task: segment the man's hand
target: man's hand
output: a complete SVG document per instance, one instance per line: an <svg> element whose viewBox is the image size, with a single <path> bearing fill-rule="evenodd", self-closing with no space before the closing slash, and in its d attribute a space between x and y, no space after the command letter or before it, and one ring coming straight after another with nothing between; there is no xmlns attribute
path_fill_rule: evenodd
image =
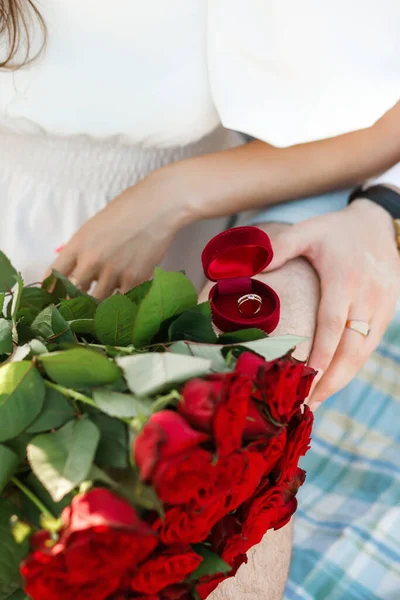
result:
<svg viewBox="0 0 400 600"><path fill-rule="evenodd" d="M315 337L309 365L324 372L310 400L312 406L316 406L349 383L366 361L379 343L393 315L400 290L400 260L396 245L393 221L387 211L367 200L357 200L341 211L314 218L292 226L274 238L274 259L267 271L275 269L280 273L284 264L300 256L307 258L318 273L321 284L321 300L318 311L318 319ZM369 324L371 334L367 337L346 327L346 320L360 320Z"/></svg>

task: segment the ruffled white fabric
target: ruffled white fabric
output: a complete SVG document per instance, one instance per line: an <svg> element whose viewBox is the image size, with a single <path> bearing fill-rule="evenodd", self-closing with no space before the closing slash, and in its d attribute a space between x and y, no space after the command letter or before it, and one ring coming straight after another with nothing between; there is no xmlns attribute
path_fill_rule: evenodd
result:
<svg viewBox="0 0 400 600"><path fill-rule="evenodd" d="M101 141L85 136L64 137L41 134L24 134L18 131L17 122L11 122L9 128L0 127L0 249L8 255L28 283L40 281L47 269L56 257L55 250L63 244L89 219L105 207L108 202L125 189L133 185L152 171L169 163L189 157L227 149L242 143L240 136L221 127L197 142L186 146L148 150L126 145L118 136ZM170 270L184 270L199 289L204 283L205 279L200 260L201 251L210 238L226 228L229 222L229 217L199 222L181 231L170 248L162 266Z"/></svg>

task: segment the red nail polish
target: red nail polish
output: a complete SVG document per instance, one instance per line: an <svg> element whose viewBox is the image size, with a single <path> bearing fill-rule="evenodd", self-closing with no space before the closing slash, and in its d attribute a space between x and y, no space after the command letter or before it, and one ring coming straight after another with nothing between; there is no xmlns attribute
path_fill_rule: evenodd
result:
<svg viewBox="0 0 400 600"><path fill-rule="evenodd" d="M62 252L65 247L65 245L60 245L56 250L55 252L58 254Z"/></svg>

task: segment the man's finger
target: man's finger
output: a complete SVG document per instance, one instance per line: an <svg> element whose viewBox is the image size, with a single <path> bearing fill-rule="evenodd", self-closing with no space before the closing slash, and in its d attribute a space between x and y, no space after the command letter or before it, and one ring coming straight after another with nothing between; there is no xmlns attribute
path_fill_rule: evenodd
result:
<svg viewBox="0 0 400 600"><path fill-rule="evenodd" d="M318 312L316 331L312 350L308 364L315 369L319 369L326 372L336 352L338 346L342 337L349 311L350 299L343 291L343 286L340 281L327 284L323 280L321 283L321 300Z"/></svg>
<svg viewBox="0 0 400 600"><path fill-rule="evenodd" d="M360 369L365 363L370 355L379 343L386 325L379 323L379 319L373 319L371 325L371 331L370 336L366 337L356 331L345 328L336 352L329 368L321 380L317 385L310 399L310 404L313 409L327 398L346 386L355 376ZM361 306L357 310L351 309L350 315L363 315ZM368 318L361 319L369 322Z"/></svg>
<svg viewBox="0 0 400 600"><path fill-rule="evenodd" d="M273 248L274 256L272 261L265 271L271 271L281 267L290 260L302 256L307 256L308 249L310 245L309 229L306 221L295 225L276 235L273 239Z"/></svg>

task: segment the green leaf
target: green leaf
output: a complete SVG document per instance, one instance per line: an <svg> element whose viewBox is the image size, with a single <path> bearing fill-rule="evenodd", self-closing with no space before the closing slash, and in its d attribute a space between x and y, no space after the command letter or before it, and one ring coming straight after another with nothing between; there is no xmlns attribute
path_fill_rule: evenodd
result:
<svg viewBox="0 0 400 600"><path fill-rule="evenodd" d="M151 413L151 401L142 398L138 398L131 394L126 394L102 388L100 388L94 391L93 398L99 409L110 416L118 418L134 418L142 416L149 416Z"/></svg>
<svg viewBox="0 0 400 600"><path fill-rule="evenodd" d="M0 442L8 440L23 432L33 421L38 415L42 409L45 395L45 389L43 380L39 373L31 362L25 361L20 362L8 363L0 368Z"/></svg>
<svg viewBox="0 0 400 600"><path fill-rule="evenodd" d="M119 420L100 414L92 415L91 419L101 432L100 440L96 454L95 461L98 466L104 468L114 468L123 469L128 467L129 452L128 445L128 437L126 425Z"/></svg>
<svg viewBox="0 0 400 600"><path fill-rule="evenodd" d="M13 538L9 520L15 515L20 516L17 507L5 500L0 498L0 599L5 600L21 588L22 583L19 571L20 563L28 552L29 546L27 540L21 544L17 544Z"/></svg>
<svg viewBox="0 0 400 600"><path fill-rule="evenodd" d="M140 347L149 344L160 329L163 322L171 318L177 316L186 310L195 307L197 303L197 294L195 289L189 279L181 273L173 272L168 272L156 267L152 284L149 291L139 306L133 332L133 342L135 346Z"/></svg>
<svg viewBox="0 0 400 600"><path fill-rule="evenodd" d="M255 328L251 328L229 333L225 333L219 336L218 341L219 343L224 345L240 343L244 342L253 341L260 339L264 339L268 337L265 332L259 329Z"/></svg>
<svg viewBox="0 0 400 600"><path fill-rule="evenodd" d="M23 360L28 357L37 356L44 353L47 353L47 349L45 345L41 341L36 339L32 339L27 343L21 346L17 347L14 353L11 358L12 362L18 362Z"/></svg>
<svg viewBox="0 0 400 600"><path fill-rule="evenodd" d="M17 437L12 439L7 442L7 446L18 456L21 462L26 462L26 455L27 447L30 442L33 436L27 433L21 433Z"/></svg>
<svg viewBox="0 0 400 600"><path fill-rule="evenodd" d="M63 509L70 505L73 498L73 493L68 494L59 502L54 502L50 495L35 475L34 473L30 472L24 483L56 518L60 517ZM23 514L29 522L36 526L41 528L41 511L28 499L24 495L21 498L21 506Z"/></svg>
<svg viewBox="0 0 400 600"><path fill-rule="evenodd" d="M110 384L118 380L121 375L121 371L118 366L114 362L98 352L84 348L75 348L69 350L41 355L38 359L43 365L48 376L57 383L66 387L79 388L95 387Z"/></svg>
<svg viewBox="0 0 400 600"><path fill-rule="evenodd" d="M170 325L169 332L169 337L170 341L182 340L186 340L195 342L213 344L217 343L217 338L212 325L211 310L209 302L205 302L190 310L183 313Z"/></svg>
<svg viewBox="0 0 400 600"><path fill-rule="evenodd" d="M69 325L73 333L80 335L90 335L95 338L96 334L95 329L94 319L76 319L78 320L69 321Z"/></svg>
<svg viewBox="0 0 400 600"><path fill-rule="evenodd" d="M117 357L116 362L122 369L129 388L133 393L139 396L145 396L163 391L194 377L200 377L210 372L211 361L204 359L170 353L147 353L118 358Z"/></svg>
<svg viewBox="0 0 400 600"><path fill-rule="evenodd" d="M14 332L14 341L18 340L19 345L20 344L25 344L32 340L35 337L33 333L28 325L22 321L22 322L17 323L16 330L16 336Z"/></svg>
<svg viewBox="0 0 400 600"><path fill-rule="evenodd" d="M217 554L208 549L206 546L200 545L194 545L193 550L203 558L203 560L198 567L188 578L193 581L197 580L205 576L215 575L221 573L227 573L232 570L232 567L228 564Z"/></svg>
<svg viewBox="0 0 400 600"><path fill-rule="evenodd" d="M66 299L68 295L65 287L62 281L58 279L53 270L52 274L47 277L42 283L41 289L49 293L57 300Z"/></svg>
<svg viewBox="0 0 400 600"><path fill-rule="evenodd" d="M26 431L28 433L35 434L57 429L75 417L75 412L68 400L60 393L58 391L51 388L46 388L46 394L43 408L37 419L29 427Z"/></svg>
<svg viewBox="0 0 400 600"><path fill-rule="evenodd" d="M267 360L273 360L283 356L300 344L306 341L308 338L291 335L281 335L283 336L269 337L267 338L249 342L241 343L240 347L254 352L262 356Z"/></svg>
<svg viewBox="0 0 400 600"><path fill-rule="evenodd" d="M98 305L94 299L88 296L81 296L68 300L62 300L59 309L60 313L66 321L72 321L80 319L92 319L94 316Z"/></svg>
<svg viewBox="0 0 400 600"><path fill-rule="evenodd" d="M32 332L36 335L41 337L46 340L57 341L57 343L66 342L75 343L75 338L68 324L55 306L51 305L44 309L35 319L31 326Z"/></svg>
<svg viewBox="0 0 400 600"><path fill-rule="evenodd" d="M22 588L21 590L20 588L14 592L4 597L3 598L0 594L0 600L29 600L28 595L27 597L25 593Z"/></svg>
<svg viewBox="0 0 400 600"><path fill-rule="evenodd" d="M54 501L58 502L78 485L86 479L91 469L100 439L100 432L94 423L87 416L81 419L71 421L54 433L41 434L32 439L28 447L28 459L33 471L49 493Z"/></svg>
<svg viewBox="0 0 400 600"><path fill-rule="evenodd" d="M24 287L22 291L20 302L20 309L29 309L40 312L42 310L47 306L55 303L56 298L41 288L35 287Z"/></svg>
<svg viewBox="0 0 400 600"><path fill-rule="evenodd" d="M153 282L151 281L146 281L126 293L127 297L138 306L139 306L142 301L146 296L150 290Z"/></svg>
<svg viewBox="0 0 400 600"><path fill-rule="evenodd" d="M68 342L72 343L76 342L75 336L73 334L67 322L62 316L57 308L53 307L52 316L52 325L54 333L51 341L59 343Z"/></svg>
<svg viewBox="0 0 400 600"><path fill-rule="evenodd" d="M50 292L59 299L70 298L75 298L79 296L87 296L87 294L74 285L69 279L56 270L53 270L52 274L42 283L42 288Z"/></svg>
<svg viewBox="0 0 400 600"><path fill-rule="evenodd" d="M230 371L221 352L223 346L217 345L200 344L188 343L183 341L179 341L168 347L168 352L182 355L193 356L210 360L213 371L220 372Z"/></svg>
<svg viewBox="0 0 400 600"><path fill-rule="evenodd" d="M12 326L11 322L5 319L0 318L0 354L10 354L13 349Z"/></svg>
<svg viewBox="0 0 400 600"><path fill-rule="evenodd" d="M132 343L134 323L137 311L136 305L126 296L118 294L107 299L98 306L94 319L96 334L99 340L102 344L114 346L127 346Z"/></svg>
<svg viewBox="0 0 400 600"><path fill-rule="evenodd" d="M15 268L12 265L10 261L4 253L0 251L0 292L10 292L18 280L19 275Z"/></svg>
<svg viewBox="0 0 400 600"><path fill-rule="evenodd" d="M13 288L13 294L11 304L11 315L13 323L15 329L17 319L17 315L19 308L22 294L23 290L23 280L20 274L18 274L16 283ZM14 337L16 342L18 341L18 337L15 336L15 331L14 332Z"/></svg>
<svg viewBox="0 0 400 600"><path fill-rule="evenodd" d="M6 446L0 444L0 494L8 483L15 472L17 467L19 463L19 457L10 449Z"/></svg>
<svg viewBox="0 0 400 600"><path fill-rule="evenodd" d="M40 311L36 309L26 308L19 308L18 312L16 317L19 324L22 324L30 326L38 315Z"/></svg>
<svg viewBox="0 0 400 600"><path fill-rule="evenodd" d="M0 315L4 314L3 313L4 306L5 300L5 293L0 293Z"/></svg>

